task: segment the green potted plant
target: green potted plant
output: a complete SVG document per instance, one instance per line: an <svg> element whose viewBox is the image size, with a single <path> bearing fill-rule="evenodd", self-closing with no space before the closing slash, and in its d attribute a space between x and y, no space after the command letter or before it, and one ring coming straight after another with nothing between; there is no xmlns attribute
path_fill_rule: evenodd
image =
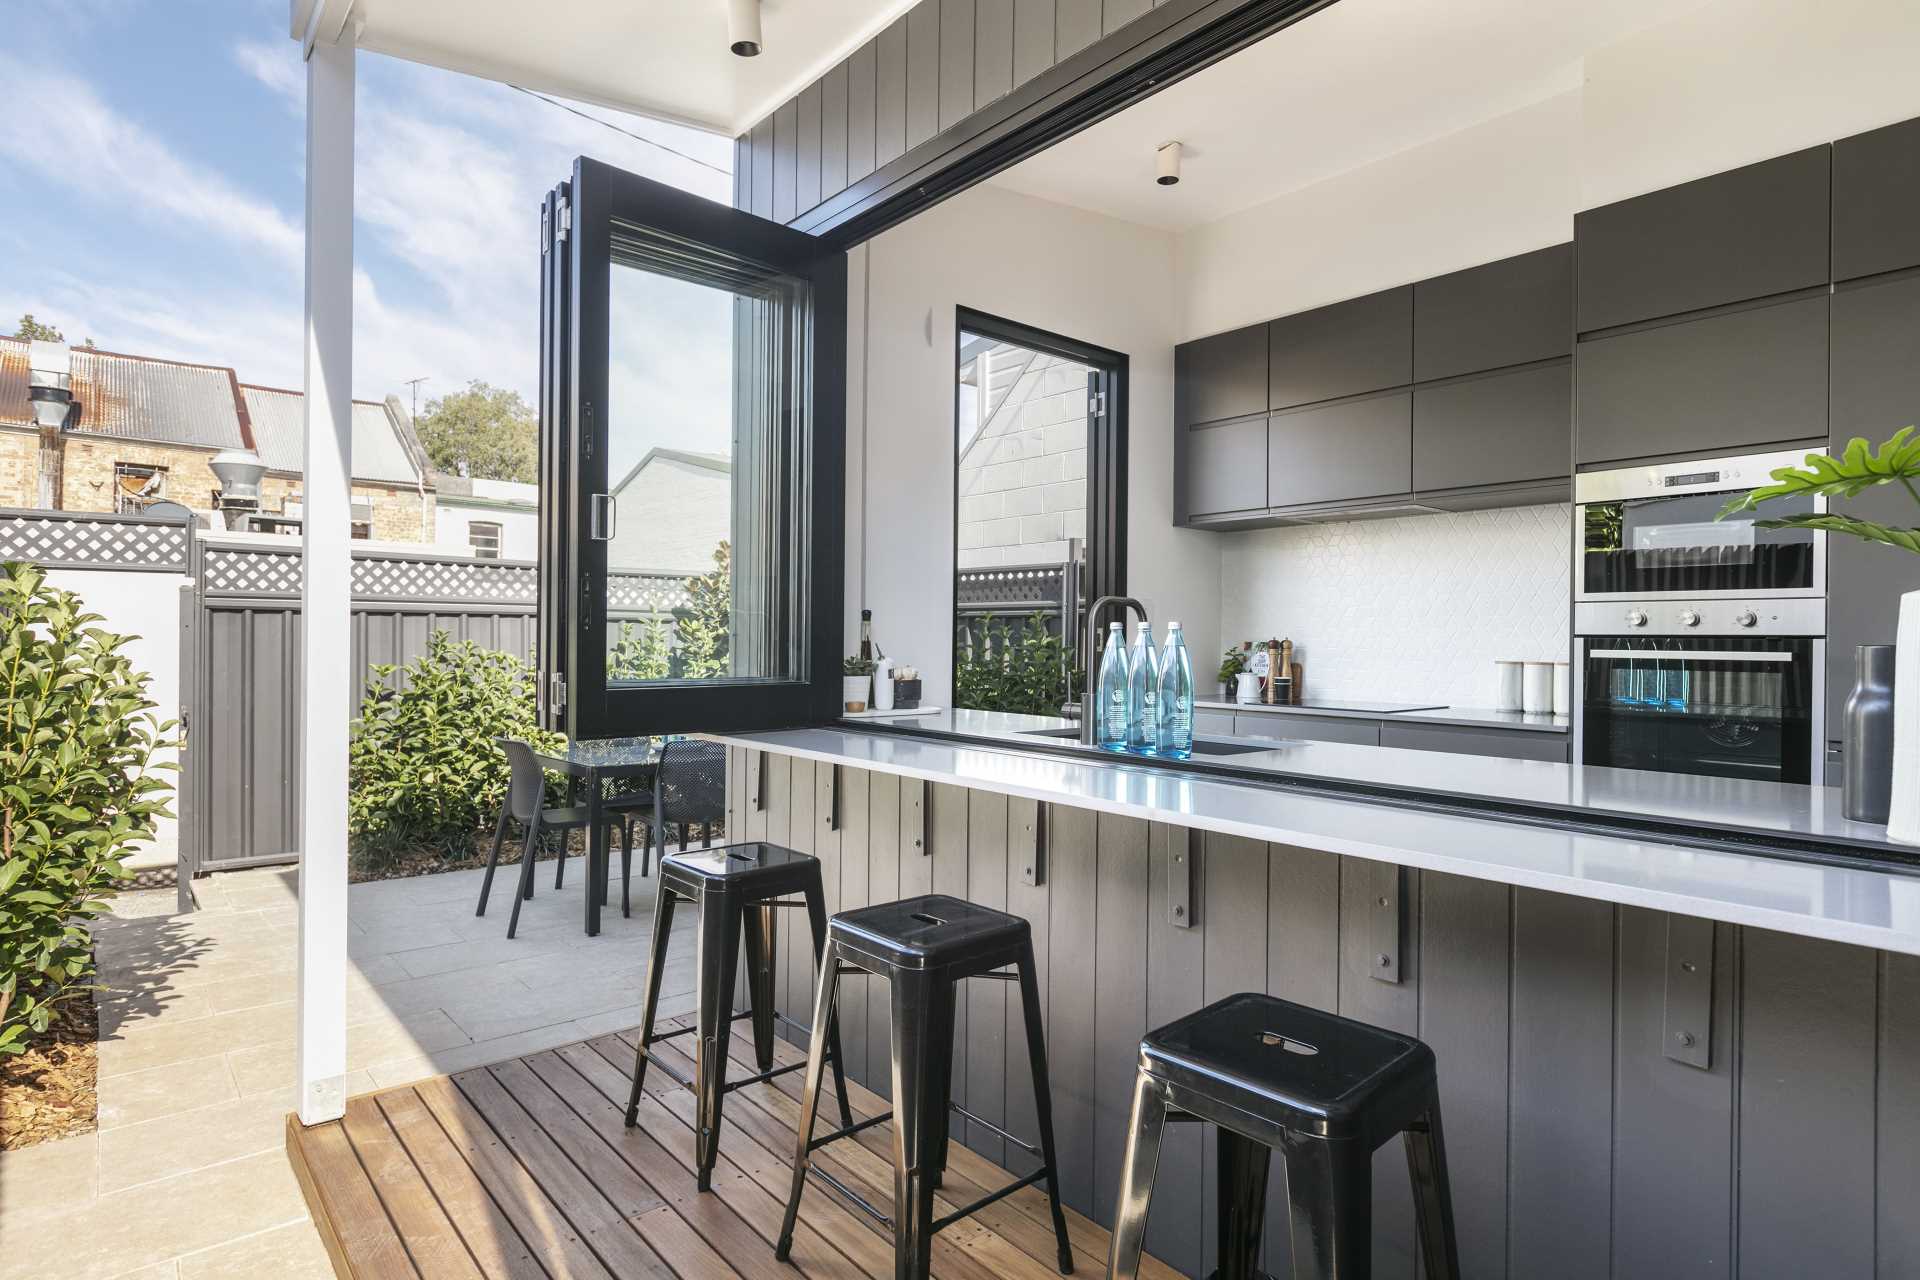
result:
<svg viewBox="0 0 1920 1280"><path fill-rule="evenodd" d="M1770 483L1728 502L1717 518L1724 519L1757 510L1765 503L1790 498L1851 499L1876 486L1898 483L1920 507L1920 441L1908 425L1875 449L1858 436L1836 454L1808 453L1802 466L1775 469ZM1894 726L1862 727L1861 742L1850 742L1845 753L1849 817L1878 818L1879 813L1855 813L1856 800L1879 788L1866 785L1890 774L1891 792L1885 817L1890 838L1920 843L1920 713L1920 668L1908 677L1894 677L1892 723L1908 725L1906 732L1890 731ZM1757 527L1818 530L1880 544L1911 553L1920 553L1920 529L1879 523L1840 511L1828 510L1757 519ZM1896 638L1897 667L1920 663L1920 590L1902 594Z"/></svg>
<svg viewBox="0 0 1920 1280"><path fill-rule="evenodd" d="M851 712L862 712L867 709L871 680L875 666L873 659L864 659L856 655L845 658L843 662L843 698L844 710Z"/></svg>
<svg viewBox="0 0 1920 1280"><path fill-rule="evenodd" d="M1235 695L1235 680L1241 672L1247 669L1247 656L1243 647L1237 646L1225 651L1217 675L1220 687L1220 696L1223 701L1231 701Z"/></svg>

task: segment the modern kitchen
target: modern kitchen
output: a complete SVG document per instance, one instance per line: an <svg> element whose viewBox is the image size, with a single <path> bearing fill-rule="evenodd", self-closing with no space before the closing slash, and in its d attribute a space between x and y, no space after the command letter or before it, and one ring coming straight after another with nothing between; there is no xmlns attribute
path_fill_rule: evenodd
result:
<svg viewBox="0 0 1920 1280"><path fill-rule="evenodd" d="M1712 0L1094 4L919 0L738 133L732 210L582 160L545 209L566 250L543 255L541 717L576 739L685 734L726 744L725 851L662 860L662 890L704 903L698 1024L653 1030L670 907L657 932L626 1123L633 1126L654 1044L690 1029L702 1193L719 1143L729 1030L751 1013L760 1076L792 1071L792 1151L768 1177L786 1203L773 1257L822 1204L886 1238L897 1276L1070 1273L1074 1261L1113 1276L1920 1276L1920 533L1920 450L1899 433L1920 420L1920 14L1896 0ZM732 666L710 681L623 679L612 661L607 445L623 421L621 291L654 276L732 293ZM830 1155L871 1139L892 1170L856 1187ZM849 1085L893 1100L889 1143L848 1107ZM969 1202L955 1151L1015 1178Z"/></svg>

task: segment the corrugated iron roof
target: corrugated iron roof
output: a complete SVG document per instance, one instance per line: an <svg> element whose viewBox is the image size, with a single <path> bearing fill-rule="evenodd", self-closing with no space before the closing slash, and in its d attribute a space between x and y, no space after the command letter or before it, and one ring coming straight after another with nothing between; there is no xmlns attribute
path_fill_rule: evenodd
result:
<svg viewBox="0 0 1920 1280"><path fill-rule="evenodd" d="M237 381L232 369L75 348L71 350L71 390L83 409L75 430L81 434L219 449L244 447L247 442L242 420ZM27 400L27 342L9 337L0 339L0 421L29 425L32 419Z"/></svg>
<svg viewBox="0 0 1920 1280"><path fill-rule="evenodd" d="M296 391L242 384L240 389L249 414L257 449L263 461L271 470L299 474L304 460L303 393ZM420 478L401 435L403 429L382 403L355 401L352 407L352 469L355 480L414 485Z"/></svg>

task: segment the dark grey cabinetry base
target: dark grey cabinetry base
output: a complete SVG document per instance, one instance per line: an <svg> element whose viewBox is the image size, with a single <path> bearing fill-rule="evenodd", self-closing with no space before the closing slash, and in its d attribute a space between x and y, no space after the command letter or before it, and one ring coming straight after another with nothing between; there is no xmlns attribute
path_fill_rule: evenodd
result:
<svg viewBox="0 0 1920 1280"><path fill-rule="evenodd" d="M1139 1039L1149 1029L1236 991L1259 990L1422 1037L1437 1055L1463 1275L1482 1280L1735 1276L1756 1280L1914 1275L1920 1240L1920 959L1063 807L766 754L755 805L743 749L732 750L729 771L727 838L770 840L820 857L830 912L937 890L1012 912L1031 921L1043 998L1063 1196L1076 1211L1111 1224ZM1022 1137L1035 1132L1025 1055L1005 983L974 981L960 993L952 1064L954 1101ZM1214 1152L1198 1126L1184 1126L1163 1148L1147 1242L1151 1252L1191 1276L1213 1269ZM1711 997L1707 1067L1689 1066L1666 1055L1672 956L1703 939ZM843 982L839 1017L849 1076L890 1095L885 984ZM1413 1277L1415 1247L1403 1154L1383 1151L1376 1178L1374 1275ZM803 1023L812 1016L813 972L802 929L781 928L774 951L777 1006ZM1400 982L1375 980L1372 919L1384 876L1401 889ZM1035 1167L1025 1153L956 1116L952 1137L1020 1172ZM1267 1272L1287 1274L1288 1220L1277 1178L1267 1213ZM1175 925L1168 900L1178 882L1196 909ZM1044 850L1041 884L1023 875Z"/></svg>
<svg viewBox="0 0 1920 1280"><path fill-rule="evenodd" d="M1486 756L1508 759L1570 763L1570 738L1568 734L1525 731L1482 730L1469 727L1384 720L1381 724L1380 746Z"/></svg>
<svg viewBox="0 0 1920 1280"><path fill-rule="evenodd" d="M1234 712L1234 732L1239 737L1323 741L1376 746L1382 741L1379 721L1362 718L1323 717L1287 712Z"/></svg>

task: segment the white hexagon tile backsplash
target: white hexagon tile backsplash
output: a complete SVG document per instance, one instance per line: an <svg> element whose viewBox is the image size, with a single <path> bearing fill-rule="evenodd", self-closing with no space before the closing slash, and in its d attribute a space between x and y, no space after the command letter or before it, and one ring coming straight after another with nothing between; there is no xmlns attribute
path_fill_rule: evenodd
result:
<svg viewBox="0 0 1920 1280"><path fill-rule="evenodd" d="M1222 636L1228 641L1278 636L1294 640L1307 696L1443 703L1484 708L1495 704L1495 659L1568 660L1571 508L1565 504L1303 526L1224 535Z"/></svg>

